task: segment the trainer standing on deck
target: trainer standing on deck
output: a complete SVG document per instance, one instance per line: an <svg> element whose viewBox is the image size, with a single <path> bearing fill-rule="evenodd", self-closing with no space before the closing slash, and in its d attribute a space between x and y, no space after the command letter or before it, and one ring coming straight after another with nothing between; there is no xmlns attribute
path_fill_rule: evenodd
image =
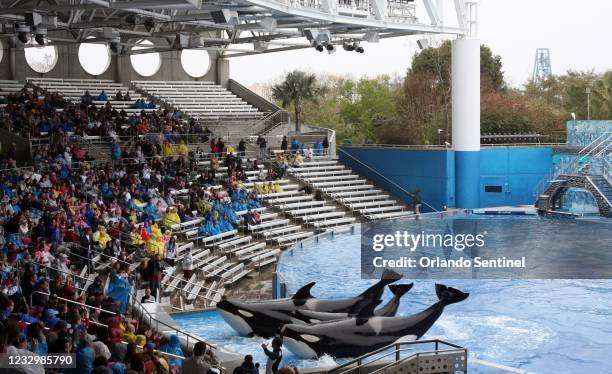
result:
<svg viewBox="0 0 612 374"><path fill-rule="evenodd" d="M413 201L415 213L416 215L420 215L420 209L422 205L422 199L420 195L420 190L416 190L413 194Z"/></svg>
<svg viewBox="0 0 612 374"><path fill-rule="evenodd" d="M282 359L283 354L281 349L282 343L281 339L279 337L275 337L272 341L271 346L272 344L272 352L267 348L267 344L263 343L262 347L267 357L268 357L266 365L266 374L277 374L280 363Z"/></svg>

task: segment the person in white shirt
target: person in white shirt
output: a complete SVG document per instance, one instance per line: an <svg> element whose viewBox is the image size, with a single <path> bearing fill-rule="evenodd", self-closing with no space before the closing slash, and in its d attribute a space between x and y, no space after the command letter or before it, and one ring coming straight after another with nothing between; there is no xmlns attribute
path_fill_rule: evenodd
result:
<svg viewBox="0 0 612 374"><path fill-rule="evenodd" d="M191 254L191 249L188 249L186 254L185 254L183 258L183 262L182 266L185 280L189 280L191 278L193 271L193 258Z"/></svg>

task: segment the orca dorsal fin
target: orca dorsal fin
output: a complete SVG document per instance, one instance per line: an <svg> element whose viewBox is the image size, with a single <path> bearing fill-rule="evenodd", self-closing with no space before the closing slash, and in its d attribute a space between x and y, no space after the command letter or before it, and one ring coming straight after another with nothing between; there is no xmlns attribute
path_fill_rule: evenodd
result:
<svg viewBox="0 0 612 374"><path fill-rule="evenodd" d="M293 300L302 299L306 299L313 298L313 297L310 292L311 288L316 284L316 282L312 282L307 284L301 288L293 295L291 299Z"/></svg>

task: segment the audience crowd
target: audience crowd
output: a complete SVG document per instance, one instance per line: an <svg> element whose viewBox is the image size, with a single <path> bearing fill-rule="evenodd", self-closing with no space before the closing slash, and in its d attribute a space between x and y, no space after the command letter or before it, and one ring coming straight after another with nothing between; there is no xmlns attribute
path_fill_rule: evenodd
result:
<svg viewBox="0 0 612 374"><path fill-rule="evenodd" d="M200 218L197 236L211 236L235 229L243 217L245 224L259 224L260 195L283 191L280 182L289 167L296 167L324 149L326 140L312 149L294 141L289 151L284 138L285 153L277 154L266 173L257 159L246 158L246 142L241 140L236 150L192 120L184 131L179 113L166 110L149 111L132 114L115 110L111 104L96 106L93 101L108 101L105 91L93 98L87 91L78 105L70 104L58 94L25 89L19 93L6 96L6 105L0 110L5 128L33 138L53 133L53 141L35 148L33 167L17 168L14 145L0 165L0 353L20 355L74 354L77 368L52 370L67 373L203 373L218 372L220 364L213 348L202 342L196 344L191 355L183 351L178 335L162 336L141 323L127 306L135 289L145 290L140 302L155 302L160 296L160 282L166 268L177 266L176 240L171 229L174 225ZM113 138L110 163L95 161L79 143L70 143L69 133ZM210 142L210 152L199 149L191 153L184 142L173 142L170 135L182 131L205 134ZM271 352L265 347L270 373L298 374L294 368L278 368L282 357L281 342L274 340ZM235 374L255 374L259 369L248 354ZM135 138L127 142L117 141L122 135L142 135L156 131L165 135L162 139ZM257 171L257 181L248 189L247 171ZM19 370L35 373L44 372L40 366L32 365ZM192 263L186 260L182 265L185 275L191 275ZM129 93L118 92L113 99L129 101Z"/></svg>

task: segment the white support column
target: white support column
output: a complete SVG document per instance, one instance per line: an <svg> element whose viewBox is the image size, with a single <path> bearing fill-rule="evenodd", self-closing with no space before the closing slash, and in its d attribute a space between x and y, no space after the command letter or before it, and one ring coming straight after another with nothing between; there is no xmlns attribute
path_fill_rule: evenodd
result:
<svg viewBox="0 0 612 374"><path fill-rule="evenodd" d="M480 156L480 45L478 39L460 38L452 42L452 141L455 154L455 187L456 207L465 208L479 208Z"/></svg>

